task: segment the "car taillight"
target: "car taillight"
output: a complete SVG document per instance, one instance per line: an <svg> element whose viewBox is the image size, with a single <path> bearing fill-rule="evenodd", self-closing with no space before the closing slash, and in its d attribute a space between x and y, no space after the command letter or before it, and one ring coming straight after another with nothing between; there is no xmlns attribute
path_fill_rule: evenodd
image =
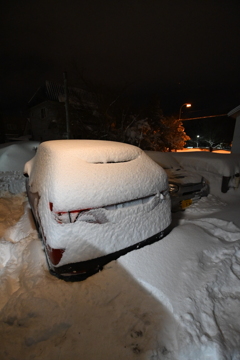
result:
<svg viewBox="0 0 240 360"><path fill-rule="evenodd" d="M60 249L62 248L58 249L52 248L48 245L47 244L46 248L48 256L50 260L53 265L57 265L60 261L62 257L65 250L66 249Z"/></svg>
<svg viewBox="0 0 240 360"><path fill-rule="evenodd" d="M57 212L53 210L53 205L51 202L49 203L50 209L54 215L55 220L59 223L61 224L72 223L76 222L78 220L87 222L92 223L99 223L99 222L92 213L90 213L91 208L87 209L83 209L68 211L63 211Z"/></svg>

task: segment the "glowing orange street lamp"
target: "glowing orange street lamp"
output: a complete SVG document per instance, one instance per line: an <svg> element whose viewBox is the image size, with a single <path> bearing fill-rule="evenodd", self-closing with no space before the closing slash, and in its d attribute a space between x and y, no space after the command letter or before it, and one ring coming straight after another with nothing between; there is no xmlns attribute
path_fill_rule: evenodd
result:
<svg viewBox="0 0 240 360"><path fill-rule="evenodd" d="M192 106L191 105L190 103L183 103L185 104L181 105L179 113L179 121L181 118L181 116L182 109L185 105L187 108Z"/></svg>

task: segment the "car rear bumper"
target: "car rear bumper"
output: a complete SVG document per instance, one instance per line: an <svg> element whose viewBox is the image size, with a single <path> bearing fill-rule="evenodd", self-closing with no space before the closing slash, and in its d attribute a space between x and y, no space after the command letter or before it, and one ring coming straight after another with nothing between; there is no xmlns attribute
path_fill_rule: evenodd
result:
<svg viewBox="0 0 240 360"><path fill-rule="evenodd" d="M181 195L177 193L172 196L171 197L171 208L173 212L174 212L186 209L184 208L186 207L182 207L182 202L186 200L191 200L192 204L193 203L197 201L203 197L208 196L209 192L209 188L208 184L205 184L203 188L202 186L202 189L197 191L192 191L186 192Z"/></svg>
<svg viewBox="0 0 240 360"><path fill-rule="evenodd" d="M115 260L131 251L138 249L151 244L162 239L169 233L171 229L171 224L167 228L152 236L146 239L128 247L115 252L110 254L86 261L68 264L58 267L53 266L50 262L46 253L50 273L55 276L66 281L82 281L102 270L105 265L114 260Z"/></svg>

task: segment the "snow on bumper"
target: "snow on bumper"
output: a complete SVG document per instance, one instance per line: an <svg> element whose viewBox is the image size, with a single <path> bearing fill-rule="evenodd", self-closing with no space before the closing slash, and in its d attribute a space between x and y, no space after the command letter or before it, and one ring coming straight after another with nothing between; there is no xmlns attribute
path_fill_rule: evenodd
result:
<svg viewBox="0 0 240 360"><path fill-rule="evenodd" d="M100 224L96 223L90 223L83 221L78 221L74 223L64 224L57 223L52 213L46 213L42 217L42 226L45 230L46 241L46 245L54 249L64 249L61 260L56 266L61 266L70 263L85 261L106 255L120 250L135 244L152 236L167 228L171 222L171 202L168 194L163 197L161 194L156 194L148 203L131 207L109 210L101 208L92 210L94 217L104 218L106 221ZM41 211L41 205L39 210Z"/></svg>

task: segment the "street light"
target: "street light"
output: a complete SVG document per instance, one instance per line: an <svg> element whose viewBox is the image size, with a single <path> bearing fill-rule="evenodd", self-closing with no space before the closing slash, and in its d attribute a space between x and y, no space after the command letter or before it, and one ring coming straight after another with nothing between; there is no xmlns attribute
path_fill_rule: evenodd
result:
<svg viewBox="0 0 240 360"><path fill-rule="evenodd" d="M198 147L198 141L200 136L198 135L196 136L197 140L197 149Z"/></svg>
<svg viewBox="0 0 240 360"><path fill-rule="evenodd" d="M183 103L185 104L181 105L179 113L179 121L181 119L181 115L182 109L184 106L189 107L191 107L191 104L189 103Z"/></svg>

